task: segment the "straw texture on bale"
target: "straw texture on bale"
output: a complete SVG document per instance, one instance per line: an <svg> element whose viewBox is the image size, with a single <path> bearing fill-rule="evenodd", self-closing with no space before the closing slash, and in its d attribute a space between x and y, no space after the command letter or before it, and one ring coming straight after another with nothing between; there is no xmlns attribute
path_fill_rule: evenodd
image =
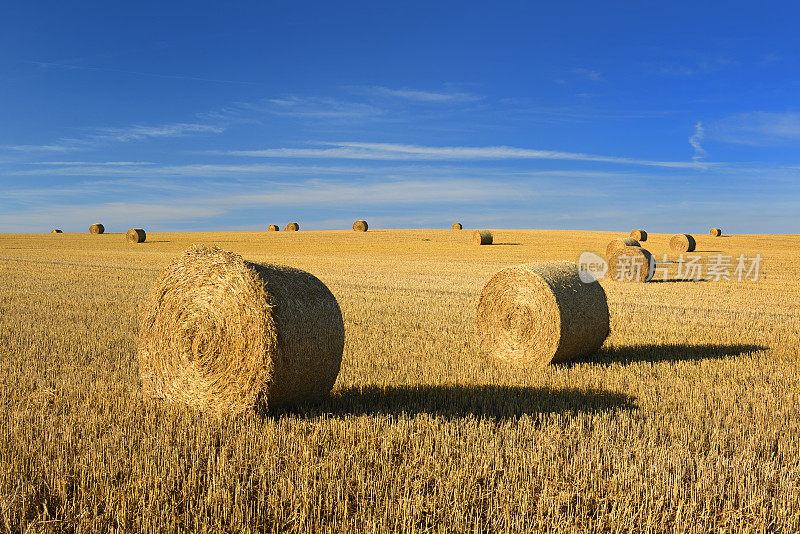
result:
<svg viewBox="0 0 800 534"><path fill-rule="evenodd" d="M568 262L547 262L509 267L495 274L483 288L477 308L476 335L480 346L487 354L520 367L543 367L551 363L562 362L597 352L609 333L609 311L605 292L598 282L585 283L580 280L577 264Z"/></svg>
<svg viewBox="0 0 800 534"><path fill-rule="evenodd" d="M154 397L218 414L236 413L253 408L263 410L321 400L330 393L340 369L344 345L344 323L336 298L320 280L305 271L285 266L249 263L238 254L196 244L166 268L155 285L145 309L139 333L138 356L140 375L145 391Z"/></svg>
<svg viewBox="0 0 800 534"><path fill-rule="evenodd" d="M457 222L452 224L452 229L455 230L462 230L463 228L462 224Z"/></svg>
<svg viewBox="0 0 800 534"><path fill-rule="evenodd" d="M277 225L271 224L273 225L269 225L267 229L269 231L278 231L280 230L278 225Z"/></svg>
<svg viewBox="0 0 800 534"><path fill-rule="evenodd" d="M693 252L696 247L696 242L692 235L686 234L676 234L671 238L670 243L670 247L673 251L680 252Z"/></svg>
<svg viewBox="0 0 800 534"><path fill-rule="evenodd" d="M629 246L640 246L640 242L630 236L626 238L622 238L616 239L610 242L607 247L606 252L606 257L610 257L615 252Z"/></svg>
<svg viewBox="0 0 800 534"><path fill-rule="evenodd" d="M94 223L96 224L92 224L89 228L90 233L95 234L103 234L104 232L104 225L99 223Z"/></svg>
<svg viewBox="0 0 800 534"><path fill-rule="evenodd" d="M711 230L710 228L709 234L714 237L718 237L722 235L722 230L719 228L712 228Z"/></svg>
<svg viewBox="0 0 800 534"><path fill-rule="evenodd" d="M145 242L146 238L146 234L145 230L138 228L134 229L129 229L126 233L126 241L133 243L140 243Z"/></svg>
<svg viewBox="0 0 800 534"><path fill-rule="evenodd" d="M61 229L54 229L50 231L52 232L50 233L57 234L63 233Z"/></svg>
<svg viewBox="0 0 800 534"><path fill-rule="evenodd" d="M298 223L294 222L287 224L285 228L284 227L284 231L299 231L300 227Z"/></svg>
<svg viewBox="0 0 800 534"><path fill-rule="evenodd" d="M615 251L607 257L608 267L607 277L614 281L623 282L649 282L652 278L655 272L655 262L654 258L650 252L643 248L634 246L630 246Z"/></svg>
<svg viewBox="0 0 800 534"><path fill-rule="evenodd" d="M367 221L363 220L356 220L353 224L353 229L354 231L365 232L368 230L368 225Z"/></svg>
<svg viewBox="0 0 800 534"><path fill-rule="evenodd" d="M635 229L631 231L630 237L640 242L644 242L647 241L648 236L646 231L642 229Z"/></svg>
<svg viewBox="0 0 800 534"><path fill-rule="evenodd" d="M475 230L473 233L473 243L477 245L491 245L493 242L493 238L492 233L488 230Z"/></svg>

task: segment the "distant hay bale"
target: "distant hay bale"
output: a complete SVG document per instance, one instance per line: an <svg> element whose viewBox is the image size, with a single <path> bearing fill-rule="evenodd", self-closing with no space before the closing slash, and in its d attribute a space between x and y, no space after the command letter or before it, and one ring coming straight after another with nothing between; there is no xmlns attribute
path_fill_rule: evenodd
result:
<svg viewBox="0 0 800 534"><path fill-rule="evenodd" d="M355 231L362 232L366 232L368 229L368 225L367 221L363 220L356 220L353 224L353 230Z"/></svg>
<svg viewBox="0 0 800 534"><path fill-rule="evenodd" d="M710 228L709 234L713 237L718 237L722 235L722 230L719 228L712 228L711 230Z"/></svg>
<svg viewBox="0 0 800 534"><path fill-rule="evenodd" d="M50 231L52 232L50 233L54 234L58 234L63 233L61 229L54 229Z"/></svg>
<svg viewBox="0 0 800 534"><path fill-rule="evenodd" d="M89 228L90 233L95 234L103 234L104 232L104 225L99 223L94 223L96 224L92 224Z"/></svg>
<svg viewBox="0 0 800 534"><path fill-rule="evenodd" d="M285 228L284 227L284 231L299 231L300 227L298 223L294 222L287 224Z"/></svg>
<svg viewBox="0 0 800 534"><path fill-rule="evenodd" d="M475 230L473 233L473 244L480 245L491 245L493 242L493 237L491 231L487 230Z"/></svg>
<svg viewBox="0 0 800 534"><path fill-rule="evenodd" d="M597 352L609 333L609 311L605 292L598 282L585 283L580 280L577 264L567 262L549 262L510 267L497 272L483 288L477 308L476 334L480 347L491 356L518 366L529 367L543 367L551 363L562 362Z"/></svg>
<svg viewBox="0 0 800 534"><path fill-rule="evenodd" d="M654 258L650 252L643 248L635 246L631 246L616 250L611 254L607 258L608 267L607 278L620 282L649 282L652 278L655 272L655 262Z"/></svg>
<svg viewBox="0 0 800 534"><path fill-rule="evenodd" d="M607 246L606 253L606 257L610 256L615 252L629 246L640 246L640 242L630 236L626 238L622 238L616 239L610 242Z"/></svg>
<svg viewBox="0 0 800 534"><path fill-rule="evenodd" d="M280 230L278 225L272 224L273 225L269 225L267 229L269 231L278 231Z"/></svg>
<svg viewBox="0 0 800 534"><path fill-rule="evenodd" d="M236 413L253 408L263 410L321 400L330 393L340 369L344 345L344 323L336 298L320 280L305 271L285 266L249 263L239 255L214 248L195 245L174 261L164 270L153 288L142 319L138 345L139 368L144 390L154 397L218 414Z"/></svg>
<svg viewBox="0 0 800 534"><path fill-rule="evenodd" d="M680 252L693 252L696 247L696 242L692 235L686 234L676 234L671 238L670 243L670 247L673 251Z"/></svg>
<svg viewBox="0 0 800 534"><path fill-rule="evenodd" d="M635 229L631 231L630 237L640 242L644 242L647 241L648 235L646 231L642 229Z"/></svg>
<svg viewBox="0 0 800 534"><path fill-rule="evenodd" d="M126 233L126 240L131 243L141 243L145 242L146 238L146 234L145 230L138 228L134 229L129 229Z"/></svg>
<svg viewBox="0 0 800 534"><path fill-rule="evenodd" d="M462 224L458 222L452 224L452 229L455 230L462 230L463 228Z"/></svg>

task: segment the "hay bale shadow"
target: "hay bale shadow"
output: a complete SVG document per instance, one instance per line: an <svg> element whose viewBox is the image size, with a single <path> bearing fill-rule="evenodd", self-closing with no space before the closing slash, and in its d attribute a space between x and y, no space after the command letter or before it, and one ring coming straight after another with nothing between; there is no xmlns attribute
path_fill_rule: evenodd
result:
<svg viewBox="0 0 800 534"><path fill-rule="evenodd" d="M303 407L271 413L272 418L285 414L292 414L306 417L329 416L340 417L350 415L404 415L427 414L451 418L462 418L470 416L499 420L517 418L524 415L555 413L591 413L637 409L635 398L619 393L600 390L584 390L574 389L558 390L546 388L484 385L449 385L371 386L351 387L333 393L330 398L320 405Z"/></svg>
<svg viewBox="0 0 800 534"><path fill-rule="evenodd" d="M521 243L509 242L501 242L497 243L493 243L493 246L521 246Z"/></svg>
<svg viewBox="0 0 800 534"><path fill-rule="evenodd" d="M594 355L580 360L571 362L563 365L568 366L578 363L597 363L602 364L621 363L626 364L642 362L656 363L665 362L697 362L705 360L717 360L737 357L752 352L766 350L770 347L752 344L714 345L709 344L699 345L671 344L650 344L637 346L604 348Z"/></svg>

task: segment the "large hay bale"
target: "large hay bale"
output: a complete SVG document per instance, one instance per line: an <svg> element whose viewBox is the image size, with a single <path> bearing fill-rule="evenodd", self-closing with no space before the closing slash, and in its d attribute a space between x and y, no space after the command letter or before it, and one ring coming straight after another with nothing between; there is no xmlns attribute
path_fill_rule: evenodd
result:
<svg viewBox="0 0 800 534"><path fill-rule="evenodd" d="M368 225L367 221L363 220L356 220L353 224L353 229L354 231L365 232L368 230Z"/></svg>
<svg viewBox="0 0 800 534"><path fill-rule="evenodd" d="M453 223L451 228L454 230L462 230L463 228L462 224L458 222L454 222L456 223Z"/></svg>
<svg viewBox="0 0 800 534"><path fill-rule="evenodd" d="M126 233L126 240L131 243L140 243L145 242L146 238L146 233L143 229L137 228L129 229Z"/></svg>
<svg viewBox="0 0 800 534"><path fill-rule="evenodd" d="M635 229L630 233L630 237L640 242L644 242L647 241L648 235L646 231L642 229Z"/></svg>
<svg viewBox="0 0 800 534"><path fill-rule="evenodd" d="M336 298L320 280L305 271L284 266L249 263L238 255L218 249L195 245L166 268L152 290L141 324L138 347L138 358L143 388L153 396L218 414L239 412L252 408L263 410L321 400L330 393L340 369L344 344L344 323Z"/></svg>
<svg viewBox="0 0 800 534"><path fill-rule="evenodd" d="M709 234L713 237L718 237L722 235L722 230L719 228L712 228L711 230L710 228Z"/></svg>
<svg viewBox="0 0 800 534"><path fill-rule="evenodd" d="M287 224L285 228L284 227L284 231L299 231L300 227L298 223L294 222Z"/></svg>
<svg viewBox="0 0 800 534"><path fill-rule="evenodd" d="M673 251L680 252L693 252L696 247L696 242L692 235L686 234L676 234L671 238L670 243L670 247Z"/></svg>
<svg viewBox="0 0 800 534"><path fill-rule="evenodd" d="M493 237L491 231L487 230L475 230L473 233L473 244L480 245L491 245L493 242Z"/></svg>
<svg viewBox="0 0 800 534"><path fill-rule="evenodd" d="M58 234L63 233L61 229L52 229L51 232L53 234Z"/></svg>
<svg viewBox="0 0 800 534"><path fill-rule="evenodd" d="M273 224L268 226L267 231L279 231L280 229L278 225Z"/></svg>
<svg viewBox="0 0 800 534"><path fill-rule="evenodd" d="M104 225L100 223L94 223L96 224L92 224L89 228L90 233L95 234L103 234L104 232Z"/></svg>
<svg viewBox="0 0 800 534"><path fill-rule="evenodd" d="M621 282L649 282L652 278L655 272L655 262L654 258L650 252L643 248L635 246L631 246L616 250L608 256L607 261L608 265L607 278Z"/></svg>
<svg viewBox="0 0 800 534"><path fill-rule="evenodd" d="M609 313L605 291L598 282L585 283L580 280L577 264L567 262L550 262L516 266L501 270L492 277L483 288L477 308L476 335L481 348L490 355L518 366L543 367L548 364L566 361L596 352L609 334Z"/></svg>
<svg viewBox="0 0 800 534"><path fill-rule="evenodd" d="M610 256L617 251L629 246L640 246L640 243L635 239L631 237L623 238L616 239L610 242L607 246L606 253L606 257Z"/></svg>

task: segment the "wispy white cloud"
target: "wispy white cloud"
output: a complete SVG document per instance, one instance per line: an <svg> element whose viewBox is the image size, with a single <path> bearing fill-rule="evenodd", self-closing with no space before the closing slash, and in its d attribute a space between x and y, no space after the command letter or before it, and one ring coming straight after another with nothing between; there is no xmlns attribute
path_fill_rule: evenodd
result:
<svg viewBox="0 0 800 534"><path fill-rule="evenodd" d="M0 145L0 149L21 152L49 152L64 153L76 151L93 149L106 143L139 141L151 138L172 138L206 134L219 134L225 131L225 127L216 125L195 123L170 123L156 126L140 125L133 125L116 128L95 128L85 135L73 138L62 138L53 143L38 145Z"/></svg>
<svg viewBox="0 0 800 534"><path fill-rule="evenodd" d="M577 170L535 170L510 167L436 162L431 164L416 162L410 166L401 161L396 165L367 163L310 165L305 162L289 163L153 165L124 167L38 165L28 169L7 171L8 176L29 176L80 177L79 181L45 187L20 187L0 189L0 200L55 202L57 198L91 196L99 191L108 192L125 191L130 195L146 195L152 192L171 191L190 193L203 188L223 190L250 187L253 193L258 193L266 187L271 189L285 181L330 179L339 180L344 177L367 182L434 181L449 180L494 181L503 180L518 184L535 184L540 195L598 197L605 196L605 191L594 184L629 183L651 180L652 175L627 171Z"/></svg>
<svg viewBox="0 0 800 534"><path fill-rule="evenodd" d="M737 65L738 61L730 58L722 57L687 57L682 61L664 62L656 64L651 64L648 69L651 73L662 76L673 77L688 77L696 75L702 75L714 73Z"/></svg>
<svg viewBox="0 0 800 534"><path fill-rule="evenodd" d="M213 154L274 158L316 158L378 160L499 160L532 159L582 161L676 168L699 168L710 164L700 162L660 161L559 151L530 149L502 146L476 147L453 146L449 147L438 147L384 143L342 142L338 143L318 143L332 148L284 148L257 150L208 151Z"/></svg>
<svg viewBox="0 0 800 534"><path fill-rule="evenodd" d="M758 111L733 115L714 122L709 126L709 135L720 141L731 143L760 146L800 143L800 113L794 112L763 112Z"/></svg>
<svg viewBox="0 0 800 534"><path fill-rule="evenodd" d="M553 122L574 122L604 120L662 119L674 114L673 110L634 110L616 111L612 109L599 110L594 107L579 105L555 107L547 107L535 104L528 99L512 98L505 98L498 101L498 105L503 109L508 119L530 121L532 115L538 119ZM591 94L576 94L580 97L591 97Z"/></svg>
<svg viewBox="0 0 800 534"><path fill-rule="evenodd" d="M695 126L695 130L692 136L687 140L693 148L694 152L692 159L695 161L699 161L706 156L706 152L701 144L705 134L702 122L698 121Z"/></svg>
<svg viewBox="0 0 800 534"><path fill-rule="evenodd" d="M103 202L66 205L48 205L29 210L0 213L0 232L14 232L45 231L50 227L68 228L86 228L88 213L92 220L102 220L108 231L124 231L132 226L151 224L185 223L222 215L226 212L209 201L205 203L176 204L136 202Z"/></svg>
<svg viewBox="0 0 800 534"><path fill-rule="evenodd" d="M105 167L105 166L112 167L144 166L149 165L155 165L151 162L112 161L102 162L74 161L42 161L40 162L28 162L29 165L65 166L90 166L94 167L98 166Z"/></svg>
<svg viewBox="0 0 800 534"><path fill-rule="evenodd" d="M125 142L142 140L147 138L180 137L199 134L217 134L221 133L226 129L223 127L209 124L187 123L174 123L155 126L136 125L120 128L100 128L97 133L88 136L89 140Z"/></svg>
<svg viewBox="0 0 800 534"><path fill-rule="evenodd" d="M193 194L178 194L168 203L162 199L151 203L140 200L131 203L109 202L98 199L95 203L84 201L79 204L49 203L32 209L10 210L0 214L0 231L29 231L34 228L43 231L56 223L61 227L82 227L89 212L95 220L103 220L109 227L139 224L134 221L146 221L152 226L174 223L182 223L222 216L242 209L321 206L389 206L499 202L522 198L526 195L510 188L498 187L494 181L485 180L442 179L432 180L361 181L345 183L320 180L306 180L294 183L274 183L268 188L255 185L225 184L228 194L219 194L223 187L220 183L196 184L192 189ZM35 190L27 190L29 197L36 198ZM40 194L46 194L46 188L40 188Z"/></svg>
<svg viewBox="0 0 800 534"><path fill-rule="evenodd" d="M82 146L78 146L66 143L62 144L58 144L30 145L31 144L23 145L0 145L0 149L11 151L28 153L39 152L49 152L64 153L79 150L84 150L88 147Z"/></svg>
<svg viewBox="0 0 800 534"><path fill-rule="evenodd" d="M472 93L462 92L439 92L404 88L400 89L395 89L382 86L367 86L359 89L380 96L391 97L406 100L425 103L453 103L470 102L480 100L480 96Z"/></svg>
<svg viewBox="0 0 800 534"><path fill-rule="evenodd" d="M342 174L364 173L373 169L364 167L345 165L331 165L263 164L191 164L177 165L105 166L88 163L84 165L69 165L65 166L51 165L27 169L6 171L7 175L22 176L48 175L53 176L114 176L137 177L223 177L248 174L273 175L317 175L321 173Z"/></svg>
<svg viewBox="0 0 800 534"><path fill-rule="evenodd" d="M591 81L603 81L603 76L601 72L597 70L593 69L585 68L575 68L572 72L577 75L581 77L585 78Z"/></svg>
<svg viewBox="0 0 800 534"><path fill-rule="evenodd" d="M380 108L367 103L347 101L322 97L305 97L290 95L282 98L273 98L251 103L238 103L235 107L240 110L266 113L281 116L321 119L371 119L382 115L386 112Z"/></svg>

